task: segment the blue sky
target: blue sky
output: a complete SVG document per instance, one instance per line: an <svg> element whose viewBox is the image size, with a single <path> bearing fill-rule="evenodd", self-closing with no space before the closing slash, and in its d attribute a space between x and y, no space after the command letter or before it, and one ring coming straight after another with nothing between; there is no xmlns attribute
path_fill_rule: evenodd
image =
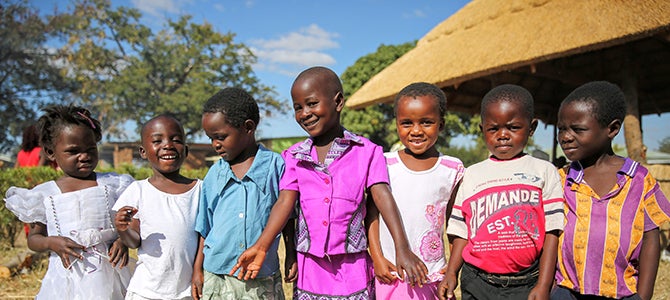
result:
<svg viewBox="0 0 670 300"><path fill-rule="evenodd" d="M236 34L236 41L244 43L252 49L258 58L258 63L254 67L255 72L264 84L274 87L282 100L289 101L289 92L292 81L298 73L309 66L318 65L326 66L340 74L360 57L373 52L382 44L393 45L419 39L434 27L466 4L466 0L438 0L392 1L373 0L309 1L300 0L268 1L245 0L237 1L203 0L111 0L114 6L120 5L137 8L143 13L143 23L157 29L164 26L166 18L175 18L182 13L192 15L195 22L209 22L220 32L231 32ZM262 119L260 128L262 136L280 136L303 135L302 131L293 119L292 114ZM649 149L656 149L659 140L670 135L666 129L670 116L667 112L662 117L651 115L643 117L643 139ZM540 125L535 138L536 143L550 147L553 128ZM60 6L66 5L64 1L48 0L32 0L41 7L52 7L56 2ZM618 144L624 145L622 132L614 141ZM459 138L457 143L467 143L467 138Z"/></svg>

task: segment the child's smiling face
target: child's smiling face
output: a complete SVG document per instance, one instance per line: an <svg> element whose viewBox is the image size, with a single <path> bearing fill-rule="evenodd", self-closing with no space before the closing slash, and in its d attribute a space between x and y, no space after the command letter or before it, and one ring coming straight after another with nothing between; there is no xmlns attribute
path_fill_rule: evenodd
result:
<svg viewBox="0 0 670 300"><path fill-rule="evenodd" d="M187 155L187 148L183 130L178 121L170 117L162 116L149 121L142 129L142 145L139 150L142 158L147 159L154 170L164 174L178 172Z"/></svg>
<svg viewBox="0 0 670 300"><path fill-rule="evenodd" d="M312 137L319 137L339 126L339 115L343 106L343 99L342 94L338 92L334 95L328 95L325 88L321 88L320 80L316 78L302 78L295 82L291 90L291 93L296 122Z"/></svg>
<svg viewBox="0 0 670 300"><path fill-rule="evenodd" d="M399 139L405 147L406 151L415 156L420 156L424 154L433 154L435 150L434 146L444 125L444 123L440 115L439 105L434 96L427 95L412 97L403 97L397 101L396 124Z"/></svg>

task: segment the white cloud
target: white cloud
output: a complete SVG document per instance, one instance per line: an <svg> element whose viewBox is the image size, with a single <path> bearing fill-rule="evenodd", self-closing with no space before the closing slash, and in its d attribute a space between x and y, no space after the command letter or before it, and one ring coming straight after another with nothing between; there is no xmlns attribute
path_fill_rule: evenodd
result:
<svg viewBox="0 0 670 300"><path fill-rule="evenodd" d="M403 18L409 19L412 18L422 18L426 17L426 13L421 9L416 9L408 13L403 13Z"/></svg>
<svg viewBox="0 0 670 300"><path fill-rule="evenodd" d="M219 12L224 12L225 10L225 9L224 5L220 3L217 3L213 5L214 9Z"/></svg>
<svg viewBox="0 0 670 300"><path fill-rule="evenodd" d="M131 0L131 2L136 8L145 13L154 16L162 16L166 13L178 13L179 9L182 4L180 0Z"/></svg>
<svg viewBox="0 0 670 300"><path fill-rule="evenodd" d="M296 31L284 34L274 39L256 39L250 41L251 49L259 60L257 65L255 66L263 70L290 76L295 76L295 67L305 68L305 66L322 65L333 65L337 61L325 50L339 48L339 44L335 39L339 37L339 34L327 31L315 24L311 24Z"/></svg>

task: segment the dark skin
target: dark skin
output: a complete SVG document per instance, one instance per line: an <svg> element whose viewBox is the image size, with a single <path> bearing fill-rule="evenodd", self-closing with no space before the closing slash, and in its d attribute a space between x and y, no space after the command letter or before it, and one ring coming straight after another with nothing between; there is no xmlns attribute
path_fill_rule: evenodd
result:
<svg viewBox="0 0 670 300"><path fill-rule="evenodd" d="M489 150L493 156L501 160L508 160L524 155L523 150L529 138L534 132L538 121L523 113L524 109L518 101L499 100L488 105L482 116L482 122L480 126ZM539 258L539 277L536 284L529 293L528 299L549 299L551 289L553 282L557 258L559 230L545 233L544 246ZM458 284L458 275L464 262L462 252L468 243L467 239L454 236L448 237L453 241L453 245L446 272L445 277L438 287L438 294L441 300L454 299L454 290Z"/></svg>
<svg viewBox="0 0 670 300"><path fill-rule="evenodd" d="M97 186L96 175L93 171L98 161L95 135L91 128L81 125L65 125L53 139L53 145L47 145L44 150L48 158L63 166L63 176L54 181L63 194ZM38 223L31 223L28 238L28 246L31 250L39 252L52 251L59 256L64 267L69 268L77 260L83 259L81 252L87 248L64 236L49 236L46 224ZM111 245L108 253L110 262L114 267L118 266L122 267L126 265L128 260L127 248L122 243L120 239L116 239Z"/></svg>
<svg viewBox="0 0 670 300"><path fill-rule="evenodd" d="M152 185L162 192L169 194L182 194L193 188L198 181L180 175L180 168L188 153L188 149L184 142L184 133L180 123L175 119L164 115L151 120L144 125L141 131L142 145L139 149L140 156L151 164L153 173L149 180ZM139 211L136 207L124 206L117 211L114 221L119 237L128 248L137 248L141 245L140 220L132 217Z"/></svg>
<svg viewBox="0 0 670 300"><path fill-rule="evenodd" d="M294 83L291 90L296 120L311 137L316 150L319 162L323 163L327 152L335 138L342 138L344 130L339 122L339 116L344 104L344 100L337 76L331 71L324 68L313 68L308 72L303 72ZM399 213L388 184L379 183L371 186L368 191L382 215L387 222L396 246L398 273L408 275L410 284L423 284L427 275L427 269L418 257L411 252ZM238 278L246 280L255 277L263 262L267 251L273 239L284 226L290 215L299 196L298 191L282 190L276 203L273 208L267 225L258 241L241 255L237 264L229 274L233 275L239 268Z"/></svg>
<svg viewBox="0 0 670 300"><path fill-rule="evenodd" d="M253 163L253 161L258 150L258 146L255 140L255 131L257 126L253 120L246 120L241 127L234 130L236 144L241 142L243 146L235 157L230 157L229 154L222 154L222 158L228 162L233 172L237 178L243 178L249 170ZM290 245L294 245L294 227L293 220L289 220L281 229L285 244L285 273L284 280L287 282L294 282L297 277L297 259L295 249ZM198 250L194 262L194 267L191 282L191 293L193 298L197 300L202 298L204 279L203 262L204 264L204 249L205 237L200 236L198 246ZM226 143L225 139L229 137L221 133L221 125L230 130L230 124L212 124L214 123L225 122L225 118L219 119L222 116L214 116L210 115L203 118L204 122L208 126L204 126L207 134L212 140L213 146L217 152L221 150L221 144ZM239 144L234 146L239 148ZM231 275L235 272L234 268ZM207 132L212 130L216 132ZM219 137L221 135L226 137Z"/></svg>
<svg viewBox="0 0 670 300"><path fill-rule="evenodd" d="M621 130L622 120L616 119L605 125L599 123L594 116L592 103L580 101L576 101L560 105L557 126L559 130L558 140L568 159L579 161L583 168L584 180L588 185L600 198L606 196L617 184L617 173L624 164L624 158L615 155L611 145L614 138ZM637 286L637 293L641 298L646 300L652 298L660 256L660 234L658 229L643 232L641 251L639 257L639 270Z"/></svg>

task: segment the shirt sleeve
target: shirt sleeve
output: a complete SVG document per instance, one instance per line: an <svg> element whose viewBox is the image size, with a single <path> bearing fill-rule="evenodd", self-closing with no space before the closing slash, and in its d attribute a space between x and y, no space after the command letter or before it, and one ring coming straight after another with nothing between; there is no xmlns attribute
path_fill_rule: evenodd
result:
<svg viewBox="0 0 670 300"><path fill-rule="evenodd" d="M216 181L216 173L218 173L218 165L214 164L209 170L202 182L198 205L198 209L195 222L195 229L202 237L206 237L211 229L211 217L213 208L210 207L210 203L214 201L213 197L218 197L217 193L212 189L212 185L216 186L216 184L212 184Z"/></svg>
<svg viewBox="0 0 670 300"><path fill-rule="evenodd" d="M648 192L646 192L644 201L645 213L645 222L644 227L645 232L657 228L664 223L670 221L670 203L669 201L660 188L660 186L649 172L645 177L644 183L646 187L651 187Z"/></svg>
<svg viewBox="0 0 670 300"><path fill-rule="evenodd" d="M563 230L565 221L564 212L564 207L563 190L560 176L557 169L552 165L548 165L546 174L545 183L542 189L543 208L545 215L545 231L547 232L555 230Z"/></svg>
<svg viewBox="0 0 670 300"><path fill-rule="evenodd" d="M141 199L142 195L139 183L137 182L132 182L121 194L111 209L116 212L124 206L128 206L140 209L139 204L139 200ZM135 218L139 218L140 210L138 213L134 215Z"/></svg>
<svg viewBox="0 0 670 300"><path fill-rule="evenodd" d="M464 202L466 196L464 192L467 178L467 169L463 175L461 186L457 192L451 214L448 221L447 234L457 236L464 239L468 239L468 231L464 217L462 206Z"/></svg>
<svg viewBox="0 0 670 300"><path fill-rule="evenodd" d="M366 186L368 188L375 184L381 183L389 184L389 178L388 171L385 158L381 147L372 143L371 145L373 148L367 179Z"/></svg>
<svg viewBox="0 0 670 300"><path fill-rule="evenodd" d="M281 177L279 185L279 190L288 190L299 191L297 176L296 167L297 161L290 152L290 148L283 151L282 156L285 164L283 174Z"/></svg>

